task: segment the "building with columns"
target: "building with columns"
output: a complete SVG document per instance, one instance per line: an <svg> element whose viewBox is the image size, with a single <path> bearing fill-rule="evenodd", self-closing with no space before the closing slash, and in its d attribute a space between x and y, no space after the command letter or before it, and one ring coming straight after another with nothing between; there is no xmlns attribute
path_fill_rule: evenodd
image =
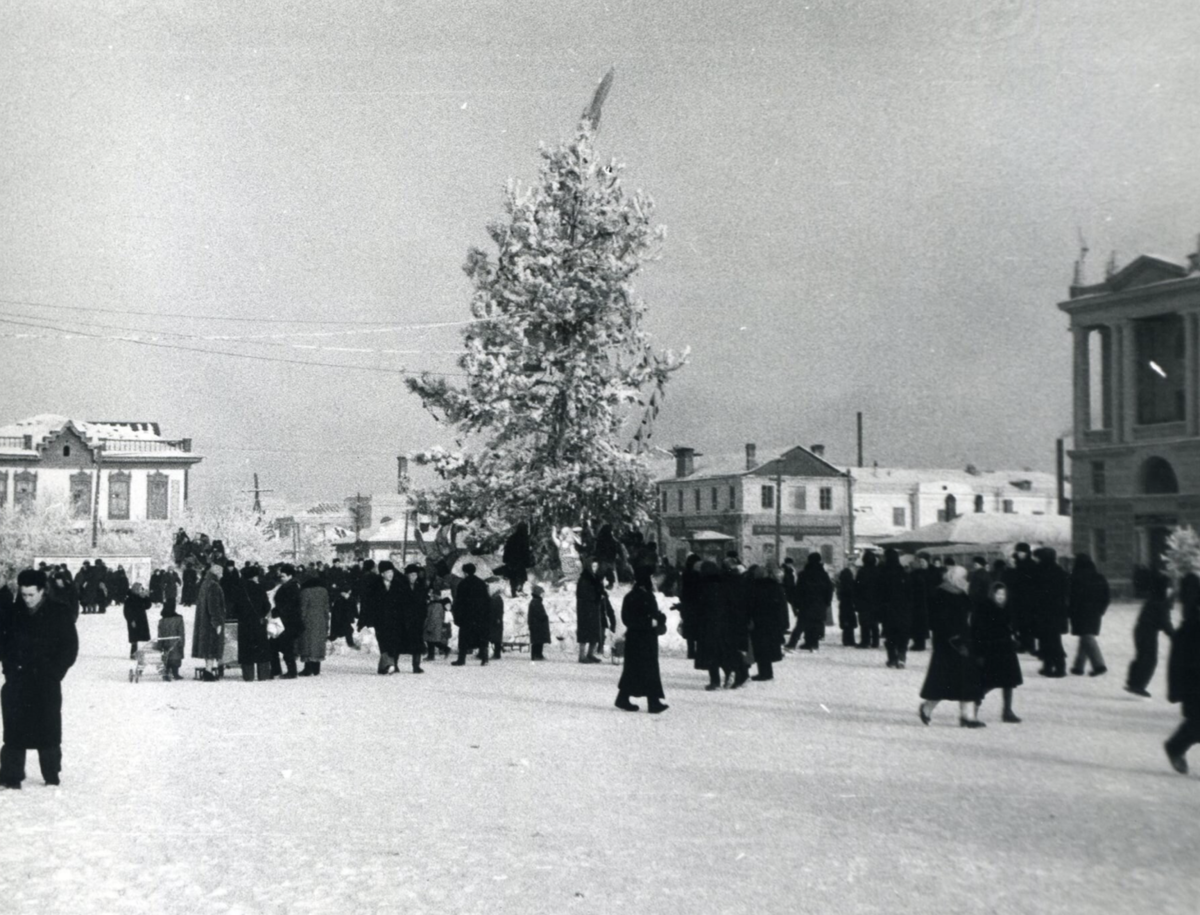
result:
<svg viewBox="0 0 1200 915"><path fill-rule="evenodd" d="M1111 269L1104 282L1091 285L1074 284L1059 308L1068 315L1073 336L1074 448L1070 453L1073 487L1073 544L1075 552L1090 553L1115 586L1129 590L1135 567L1160 567L1167 537L1177 525L1200 525L1200 361L1197 354L1200 326L1200 255L1190 254L1187 265L1144 254L1120 270Z"/></svg>
<svg viewBox="0 0 1200 915"><path fill-rule="evenodd" d="M155 422L75 421L62 416L43 414L0 427L0 508L30 509L55 503L66 504L77 519L92 519L94 511L110 531L149 521L173 522L181 513L188 499L190 469L202 459L193 453L191 439L166 439Z"/></svg>

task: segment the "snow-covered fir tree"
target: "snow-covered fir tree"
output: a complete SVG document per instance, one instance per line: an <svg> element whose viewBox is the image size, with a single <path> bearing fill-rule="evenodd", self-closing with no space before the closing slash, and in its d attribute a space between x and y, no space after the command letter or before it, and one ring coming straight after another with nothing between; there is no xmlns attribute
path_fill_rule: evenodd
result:
<svg viewBox="0 0 1200 915"><path fill-rule="evenodd" d="M537 184L507 183L503 216L487 226L496 253L471 248L464 268L473 285L472 320L463 331L464 352L457 362L467 379L461 386L428 373L407 383L436 418L454 428L461 451L435 449L415 455L418 462L433 466L445 485L420 495L423 504L443 518L463 519L484 546L493 546L520 520L528 521L536 554L551 559L551 530L566 524L644 523L653 507L654 488L643 457L668 379L687 357L654 347L643 325L648 306L635 294L632 279L642 264L657 256L666 231L652 222L653 201L640 191L628 193L621 183L623 164L600 160L594 149L600 108L612 77L605 77L571 141L541 148L542 163Z"/></svg>

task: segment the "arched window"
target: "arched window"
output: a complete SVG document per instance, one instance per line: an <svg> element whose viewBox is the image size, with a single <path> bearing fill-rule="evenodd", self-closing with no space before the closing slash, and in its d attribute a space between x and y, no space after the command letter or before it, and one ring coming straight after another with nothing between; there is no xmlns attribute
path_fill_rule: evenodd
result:
<svg viewBox="0 0 1200 915"><path fill-rule="evenodd" d="M948 494L945 499L945 521L951 521L957 517L956 506L956 497L952 494Z"/></svg>
<svg viewBox="0 0 1200 915"><path fill-rule="evenodd" d="M71 453L71 445L64 445L62 451L63 457L69 457Z"/></svg>
<svg viewBox="0 0 1200 915"><path fill-rule="evenodd" d="M974 513L984 513L984 496L978 493L974 498Z"/></svg>
<svg viewBox="0 0 1200 915"><path fill-rule="evenodd" d="M1179 492L1179 484L1175 473L1170 463L1161 457L1154 456L1146 459L1140 467L1138 475L1139 491L1143 494L1173 494Z"/></svg>

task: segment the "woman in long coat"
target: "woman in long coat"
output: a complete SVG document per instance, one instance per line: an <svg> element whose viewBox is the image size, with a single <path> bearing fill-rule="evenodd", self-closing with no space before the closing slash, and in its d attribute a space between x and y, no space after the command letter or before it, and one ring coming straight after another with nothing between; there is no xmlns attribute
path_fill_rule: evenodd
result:
<svg viewBox="0 0 1200 915"><path fill-rule="evenodd" d="M758 681L768 681L773 679L773 663L781 661L783 656L781 648L784 625L783 620L787 618L788 602L784 587L780 580L782 572L778 570L769 571L764 566L754 566L750 571L751 578L749 589L750 638L758 671L751 679Z"/></svg>
<svg viewBox="0 0 1200 915"><path fill-rule="evenodd" d="M971 633L972 649L981 667L981 694L985 695L996 687L1003 691L1003 722L1020 723L1021 719L1013 712L1013 690L1024 682L1017 652L1017 643L1011 623L1011 616L1007 603L1007 589L1001 581L989 586L988 597L982 604L975 605L971 617Z"/></svg>
<svg viewBox="0 0 1200 915"><path fill-rule="evenodd" d="M502 554L502 560L511 589L511 596L515 597L523 591L527 579L528 571L534 565L528 525L524 520L517 524L515 529L506 542Z"/></svg>
<svg viewBox="0 0 1200 915"><path fill-rule="evenodd" d="M270 663L271 653L267 629L267 621L271 613L271 603L261 583L262 570L256 567L244 569L241 578L240 598L236 606L238 617L238 661L242 671L243 679L247 681L271 679Z"/></svg>
<svg viewBox="0 0 1200 915"><path fill-rule="evenodd" d="M576 586L576 606L577 628L576 637L579 648L579 663L600 663L600 659L595 655L595 651L603 636L602 622L601 595L602 585L596 571L595 559L585 558L584 567Z"/></svg>
<svg viewBox="0 0 1200 915"><path fill-rule="evenodd" d="M151 605L150 600L146 597L144 588L139 583L134 585L130 592L126 597L123 604L124 616L127 624L128 640L130 644L130 658L135 658L138 642L150 641L150 635L147 612Z"/></svg>
<svg viewBox="0 0 1200 915"><path fill-rule="evenodd" d="M1099 572L1090 556L1082 553L1076 555L1070 580L1069 599L1069 615L1071 632L1078 637L1078 646L1071 670L1071 674L1084 675L1086 665L1090 660L1092 676L1100 676L1108 671L1098 643L1102 618L1110 602L1110 589L1107 579Z"/></svg>
<svg viewBox="0 0 1200 915"><path fill-rule="evenodd" d="M967 573L965 568L956 565L948 568L941 585L930 595L930 620L932 632L932 652L926 677L920 695L923 700L918 710L922 723L929 725L934 708L943 700L958 701L960 706L960 726L971 728L986 727L977 717L978 703L982 697L980 668L970 651L970 602L967 592Z"/></svg>
<svg viewBox="0 0 1200 915"><path fill-rule="evenodd" d="M300 587L300 610L303 627L296 641L296 653L305 665L299 676L318 676L320 672L320 665L326 654L331 611L328 591L318 578L311 578Z"/></svg>
<svg viewBox="0 0 1200 915"><path fill-rule="evenodd" d="M197 598L192 645L192 658L203 660L205 669L201 679L212 682L217 679L213 669L223 657L224 649L223 629L226 618L226 604L221 584L224 568L220 561L213 561L201 585Z"/></svg>
<svg viewBox="0 0 1200 915"><path fill-rule="evenodd" d="M648 711L652 714L662 713L669 707L661 701L665 696L662 685L658 659L658 635L661 628L665 627L666 617L658 608L653 591L652 570L646 566L636 570L634 587L625 597L622 605L621 619L626 628L625 660L618 686L618 694L614 704L617 708L627 711L638 711L639 707L630 701L630 697L645 696L648 700Z"/></svg>
<svg viewBox="0 0 1200 915"><path fill-rule="evenodd" d="M1067 573L1058 565L1056 552L1053 548L1043 547L1034 551L1035 563L1032 571L1033 607L1032 623L1037 636L1039 655L1043 664L1039 675L1057 678L1066 677L1066 654L1061 637L1068 632L1070 583Z"/></svg>

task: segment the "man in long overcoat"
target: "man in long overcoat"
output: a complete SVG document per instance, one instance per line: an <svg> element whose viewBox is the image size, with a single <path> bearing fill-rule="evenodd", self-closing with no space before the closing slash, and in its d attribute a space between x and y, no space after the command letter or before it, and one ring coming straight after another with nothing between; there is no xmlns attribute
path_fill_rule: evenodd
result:
<svg viewBox="0 0 1200 915"><path fill-rule="evenodd" d="M487 644L489 635L488 628L489 593L487 585L475 574L475 566L469 562L461 567L466 577L459 583L452 605L452 614L455 624L459 629L458 659L451 666L463 666L470 651L482 648L481 666L488 664Z"/></svg>
<svg viewBox="0 0 1200 915"><path fill-rule="evenodd" d="M424 635L429 603L429 591L424 579L424 573L422 567L416 564L409 564L405 569L405 579L398 583L397 596L397 604L400 628L399 653L411 654L412 673L424 673L420 663L424 650Z"/></svg>
<svg viewBox="0 0 1200 915"><path fill-rule="evenodd" d="M47 597L45 572L26 568L17 578L21 597L0 609L0 664L6 681L0 691L0 716L3 722L3 743L0 747L0 786L19 789L25 777L26 750L38 749L41 774L48 785L59 785L62 755L61 681L78 656L78 641L73 614L68 606Z"/></svg>
<svg viewBox="0 0 1200 915"><path fill-rule="evenodd" d="M191 657L203 660L205 669L201 679L214 682L217 678L213 669L224 656L224 625L226 618L226 604L221 582L225 570L221 560L213 560L201 585L196 606Z"/></svg>

